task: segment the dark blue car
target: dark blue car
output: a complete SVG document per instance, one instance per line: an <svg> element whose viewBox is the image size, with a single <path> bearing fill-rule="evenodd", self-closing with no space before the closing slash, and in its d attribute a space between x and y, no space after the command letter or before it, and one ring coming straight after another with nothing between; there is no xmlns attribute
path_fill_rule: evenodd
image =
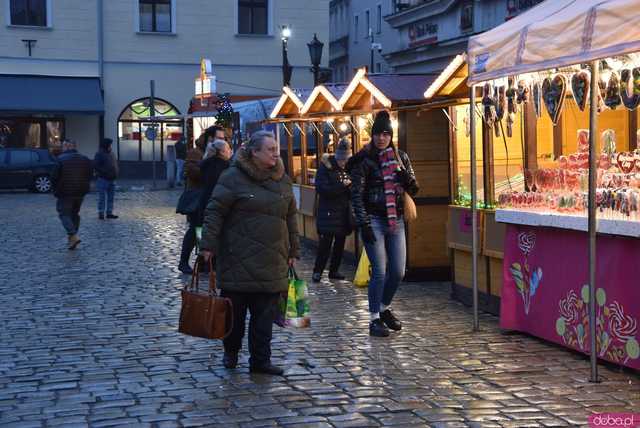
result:
<svg viewBox="0 0 640 428"><path fill-rule="evenodd" d="M55 158L45 149L40 149L0 148L0 189L26 189L40 193L46 193L52 190L51 174L56 164Z"/></svg>

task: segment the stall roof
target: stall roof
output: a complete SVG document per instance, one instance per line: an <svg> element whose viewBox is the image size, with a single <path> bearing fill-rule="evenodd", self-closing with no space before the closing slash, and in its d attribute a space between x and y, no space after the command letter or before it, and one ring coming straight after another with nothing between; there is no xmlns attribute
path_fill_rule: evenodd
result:
<svg viewBox="0 0 640 428"><path fill-rule="evenodd" d="M635 0L547 0L532 9L489 31L470 38L468 49L470 72L469 83L476 83L499 77L573 65L607 57L640 51L640 2Z"/></svg>
<svg viewBox="0 0 640 428"><path fill-rule="evenodd" d="M305 102L312 93L312 89L292 89L286 86L283 89L283 93L271 113L269 118L274 119L280 117L289 117L298 116Z"/></svg>
<svg viewBox="0 0 640 428"><path fill-rule="evenodd" d="M320 85L316 86L300 111L301 114L316 113L321 113L337 111L341 111L342 109L339 99L344 93L347 88L347 84L333 84L329 85Z"/></svg>
<svg viewBox="0 0 640 428"><path fill-rule="evenodd" d="M426 74L377 74L367 75L364 68L358 71L340 99L340 103L343 111L360 110L367 107L374 107L391 108L406 105L424 103L423 92L437 77L436 73Z"/></svg>
<svg viewBox="0 0 640 428"><path fill-rule="evenodd" d="M468 73L468 65L466 61L466 55L462 54L456 56L437 78L433 82L424 93L425 98L431 100L448 97L449 98L464 98L468 96L468 89L467 85Z"/></svg>

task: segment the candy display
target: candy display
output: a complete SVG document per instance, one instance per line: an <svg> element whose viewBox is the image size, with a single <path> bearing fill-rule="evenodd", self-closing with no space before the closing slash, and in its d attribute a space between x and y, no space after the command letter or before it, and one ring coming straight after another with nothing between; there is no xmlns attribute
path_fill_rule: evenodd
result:
<svg viewBox="0 0 640 428"><path fill-rule="evenodd" d="M521 211L550 212L568 214L587 215L588 201L589 160L588 148L589 132L585 130L578 130L578 152L565 156L559 156L555 167L524 171L525 181L524 191L511 190L501 193L498 197L498 206L502 208L513 208ZM615 132L609 128L601 133L602 148L597 160L597 181L596 202L600 218L640 221L640 150L629 152L616 152Z"/></svg>
<svg viewBox="0 0 640 428"><path fill-rule="evenodd" d="M486 123L490 126L492 126L496 118L496 112L495 101L493 97L491 85L488 83L486 83L483 88L483 95L482 100L484 119Z"/></svg>
<svg viewBox="0 0 640 428"><path fill-rule="evenodd" d="M532 91L532 95L534 104L534 108L536 115L537 118L541 118L542 114L542 98L540 84L536 82L533 86Z"/></svg>

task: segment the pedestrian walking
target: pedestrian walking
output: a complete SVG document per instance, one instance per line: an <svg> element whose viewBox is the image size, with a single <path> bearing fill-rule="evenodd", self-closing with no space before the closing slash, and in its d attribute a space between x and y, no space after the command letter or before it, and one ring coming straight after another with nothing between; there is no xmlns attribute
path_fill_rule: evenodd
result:
<svg viewBox="0 0 640 428"><path fill-rule="evenodd" d="M201 163L205 154L206 148L208 143L218 139L224 140L225 136L223 128L217 126L213 126L206 129L204 133L196 140L195 146L187 151L184 176L186 180L185 191L204 191L201 167ZM183 238L180 259L178 267L179 271L185 274L190 274L194 272L190 264L190 259L197 242L196 228L202 226L202 212L198 210L196 212L187 215L187 219L188 227ZM203 269L203 273L208 271L208 267ZM201 193L198 197L198 201L200 201Z"/></svg>
<svg viewBox="0 0 640 428"><path fill-rule="evenodd" d="M368 289L370 320L369 332L371 336L385 337L389 335L389 328L396 331L401 330L402 324L391 311L390 306L399 285L404 276L406 264L406 243L403 216L404 193L415 196L419 189L408 155L397 149L393 142L393 128L388 112L382 111L376 115L372 129L373 141L367 145L353 157L351 198L357 225L360 230L366 252L371 263L372 271Z"/></svg>
<svg viewBox="0 0 640 428"><path fill-rule="evenodd" d="M52 173L52 179L54 187L54 195L57 199L56 209L68 236L68 250L74 250L81 241L78 235L80 220L79 214L84 197L90 191L90 182L93 170L91 160L77 152L75 142L71 140L64 140L63 145L63 151L57 159L57 164Z"/></svg>
<svg viewBox="0 0 640 428"><path fill-rule="evenodd" d="M115 190L115 181L118 175L118 164L112 149L112 139L106 138L103 139L99 149L94 158L94 167L97 177L96 185L98 192L98 216L100 220L104 220L106 215L106 219L116 219L119 217L113 213Z"/></svg>
<svg viewBox="0 0 640 428"><path fill-rule="evenodd" d="M250 372L283 375L283 370L271 363L271 350L272 328L279 294L288 290L288 270L299 256L298 232L296 219L297 211L290 178L286 175L277 144L272 133L265 131L260 131L253 134L245 146L239 149L231 166L220 177L205 212L203 234L201 245L203 258L208 261L214 254L217 258L216 270L222 295L231 299L233 304L233 329L229 337L224 340L223 365L229 369L236 367L244 333L247 310L250 314L249 331Z"/></svg>
<svg viewBox="0 0 640 428"><path fill-rule="evenodd" d="M187 154L187 146L184 137L180 137L179 141L174 144L176 156L176 185L181 186L183 185L184 171L184 166Z"/></svg>
<svg viewBox="0 0 640 428"><path fill-rule="evenodd" d="M221 174L225 170L229 167L231 158L233 153L229 144L224 140L218 139L208 144L203 160L200 165L202 179L203 189L200 201L200 209L203 214L211 196Z"/></svg>
<svg viewBox="0 0 640 428"><path fill-rule="evenodd" d="M352 155L350 142L346 139L342 139L338 144L334 155L327 154L323 155L316 175L315 184L316 191L319 197L316 220L317 232L319 236L319 243L312 278L315 283L320 281L327 262L331 256L328 275L329 279L342 280L346 279L339 271L342 259L346 237L351 233L352 228L350 196L351 180L346 168L348 160Z"/></svg>

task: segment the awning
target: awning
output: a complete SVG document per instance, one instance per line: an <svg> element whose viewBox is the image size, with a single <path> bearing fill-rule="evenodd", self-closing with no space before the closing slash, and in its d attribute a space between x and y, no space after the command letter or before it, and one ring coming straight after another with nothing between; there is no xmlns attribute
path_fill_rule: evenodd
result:
<svg viewBox="0 0 640 428"><path fill-rule="evenodd" d="M36 113L95 114L101 114L105 111L98 78L33 76L0 75L0 112L23 113L31 114Z"/></svg>
<svg viewBox="0 0 640 428"><path fill-rule="evenodd" d="M470 68L470 83L475 83L499 77L573 65L607 57L640 51L640 2L636 0L547 0L527 12L489 31L470 38L468 52Z"/></svg>

